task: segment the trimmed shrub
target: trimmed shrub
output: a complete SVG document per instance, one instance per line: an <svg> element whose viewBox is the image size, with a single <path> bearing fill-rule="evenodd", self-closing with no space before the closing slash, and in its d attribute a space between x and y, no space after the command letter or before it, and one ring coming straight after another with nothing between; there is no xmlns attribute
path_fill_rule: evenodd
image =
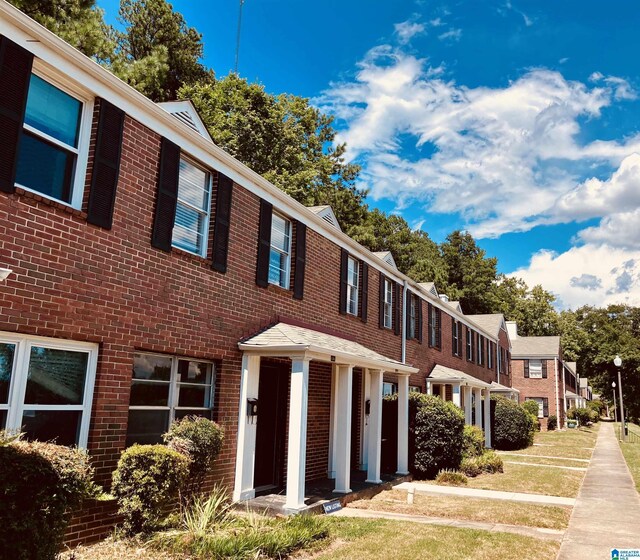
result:
<svg viewBox="0 0 640 560"><path fill-rule="evenodd" d="M481 457L477 456L472 457L465 457L461 462L459 469L462 473L468 477L475 477L482 473Z"/></svg>
<svg viewBox="0 0 640 560"><path fill-rule="evenodd" d="M445 485L458 486L464 485L468 484L468 478L463 473L451 470L445 469L439 472L435 480L437 484Z"/></svg>
<svg viewBox="0 0 640 560"><path fill-rule="evenodd" d="M189 467L189 477L184 491L187 497L200 492L206 476L215 460L221 451L224 437L223 429L216 423L208 419L195 416L187 416L182 419L172 423L167 433L162 436L169 448L185 455L191 459Z"/></svg>
<svg viewBox="0 0 640 560"><path fill-rule="evenodd" d="M0 493L2 505L0 509L0 558L15 560L51 560L55 558L61 546L71 510L79 505L83 499L98 495L99 488L92 482L93 472L86 452L78 449L47 443L14 440L0 447Z"/></svg>
<svg viewBox="0 0 640 560"><path fill-rule="evenodd" d="M179 491L187 479L189 472L190 459L181 454L162 445L134 445L123 452L113 475L112 493L118 499L119 511L124 517L124 529L129 534L148 532L161 526L165 511L176 499Z"/></svg>
<svg viewBox="0 0 640 560"><path fill-rule="evenodd" d="M537 418L539 410L539 406L537 402L532 400L525 400L525 401L522 405L523 408L530 414L536 417Z"/></svg>
<svg viewBox="0 0 640 560"><path fill-rule="evenodd" d="M503 472L503 461L501 457L493 451L489 450L484 453L480 458L481 466L483 472L491 474L500 472Z"/></svg>
<svg viewBox="0 0 640 560"><path fill-rule="evenodd" d="M589 416L592 423L596 423L599 422L600 417L599 412L593 409L588 409Z"/></svg>
<svg viewBox="0 0 640 560"><path fill-rule="evenodd" d="M585 426L589 424L592 420L591 411L586 408L573 408L569 410L573 412L573 418L567 414L570 418L578 420L579 424Z"/></svg>
<svg viewBox="0 0 640 560"><path fill-rule="evenodd" d="M516 403L508 399L501 397L495 397L496 404L495 411L495 428L493 436L493 442L496 449L509 450L524 449L533 443L534 428L531 416L520 406Z"/></svg>
<svg viewBox="0 0 640 560"><path fill-rule="evenodd" d="M477 426L469 426L465 425L463 432L463 457L476 457L482 455L485 449L485 436L483 430Z"/></svg>
<svg viewBox="0 0 640 560"><path fill-rule="evenodd" d="M547 424L547 430L550 431L556 430L558 425L557 416L555 415L551 415L548 417Z"/></svg>
<svg viewBox="0 0 640 560"><path fill-rule="evenodd" d="M457 469L461 462L464 442L464 416L461 410L451 402L447 402L435 396L416 393L410 393L410 438L413 442L413 447L410 442L410 449L414 449L414 456L409 458L413 474L418 478L433 478L441 469Z"/></svg>

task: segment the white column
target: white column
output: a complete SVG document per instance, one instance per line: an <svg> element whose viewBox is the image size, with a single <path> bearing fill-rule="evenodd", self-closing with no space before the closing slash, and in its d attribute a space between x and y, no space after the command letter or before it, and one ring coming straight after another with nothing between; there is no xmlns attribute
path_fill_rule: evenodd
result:
<svg viewBox="0 0 640 560"><path fill-rule="evenodd" d="M330 414L329 452L328 455L328 479L335 479L336 475L335 458L335 449L337 441L336 437L336 433L338 425L336 420L337 412L337 389L338 385L337 378L337 365L332 363L331 380L331 391Z"/></svg>
<svg viewBox="0 0 640 560"><path fill-rule="evenodd" d="M465 425L472 425L472 405L471 388L465 385L464 390L464 401Z"/></svg>
<svg viewBox="0 0 640 560"><path fill-rule="evenodd" d="M426 394L431 395L433 395L433 385L431 381L426 381Z"/></svg>
<svg viewBox="0 0 640 560"><path fill-rule="evenodd" d="M351 460L351 428L352 406L352 388L353 366L349 365L338 365L337 382L337 415L336 422L337 430L335 435L336 439L336 445L334 453L336 472L335 492L344 493L351 493L350 484Z"/></svg>
<svg viewBox="0 0 640 560"><path fill-rule="evenodd" d="M484 423L485 443L485 447L490 448L492 447L492 436L491 432L490 411L490 393L489 389L484 389Z"/></svg>
<svg viewBox="0 0 640 560"><path fill-rule="evenodd" d="M237 434L237 446L233 500L238 501L251 499L255 497L254 484L255 451L256 441L257 420L254 416L251 420L247 415L247 400L251 398L258 399L260 364L260 356L243 354L241 372L239 412Z"/></svg>
<svg viewBox="0 0 640 560"><path fill-rule="evenodd" d="M461 389L460 385L456 383L457 384L452 384L452 402L457 406L462 409ZM446 400L446 385L443 385L441 389L444 388L445 392L444 400Z"/></svg>
<svg viewBox="0 0 640 560"><path fill-rule="evenodd" d="M308 397L309 359L305 357L292 357L290 393L287 470L287 478L285 512L290 513L298 512L305 507L304 498L305 488L307 419Z"/></svg>
<svg viewBox="0 0 640 560"><path fill-rule="evenodd" d="M366 415L366 404L369 399L370 402L370 383L371 377L368 369L364 368L362 370L362 390L361 394L362 398L362 408L360 417L361 425L361 434L360 457L359 461L361 470L366 471L368 470L368 450L369 440L368 436L370 428L370 415Z"/></svg>
<svg viewBox="0 0 640 560"><path fill-rule="evenodd" d="M475 426L482 427L482 389L478 388L474 389L475 397Z"/></svg>
<svg viewBox="0 0 640 560"><path fill-rule="evenodd" d="M409 473L408 464L408 438L409 420L408 399L409 375L400 375L398 379L398 437L397 460L397 474L405 475Z"/></svg>
<svg viewBox="0 0 640 560"><path fill-rule="evenodd" d="M377 483L381 482L380 474L381 466L381 438L382 416L382 400L383 372L380 370L370 370L370 401L371 399L369 420L368 441L367 478L366 482Z"/></svg>

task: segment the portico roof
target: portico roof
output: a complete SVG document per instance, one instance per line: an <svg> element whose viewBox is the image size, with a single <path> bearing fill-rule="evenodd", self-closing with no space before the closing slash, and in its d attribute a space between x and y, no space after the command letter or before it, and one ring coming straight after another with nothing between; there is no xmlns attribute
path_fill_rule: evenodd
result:
<svg viewBox="0 0 640 560"><path fill-rule="evenodd" d="M494 381L491 384L491 391L494 392L503 392L518 393L520 392L517 388L505 386Z"/></svg>
<svg viewBox="0 0 640 560"><path fill-rule="evenodd" d="M566 398L571 399L577 399L581 397L575 393L572 392L567 390L565 394Z"/></svg>
<svg viewBox="0 0 640 560"><path fill-rule="evenodd" d="M491 388L490 384L484 382L462 371L436 364L427 378L428 381L439 381L443 383L459 383L462 385L467 385L472 387L485 388Z"/></svg>
<svg viewBox="0 0 640 560"><path fill-rule="evenodd" d="M418 373L419 369L387 357L372 350L359 343L333 335L298 326L280 322L238 343L239 349L246 352L267 356L289 356L301 354L313 359L376 369L404 374Z"/></svg>

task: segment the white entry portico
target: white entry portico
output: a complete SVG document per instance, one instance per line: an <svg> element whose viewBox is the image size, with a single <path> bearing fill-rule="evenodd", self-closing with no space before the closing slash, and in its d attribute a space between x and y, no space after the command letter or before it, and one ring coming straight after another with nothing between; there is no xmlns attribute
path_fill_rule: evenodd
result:
<svg viewBox="0 0 640 560"><path fill-rule="evenodd" d="M335 492L350 493L351 459L351 429L354 367L363 371L362 382L364 396L367 402L367 421L361 432L360 462L367 472L367 482L380 483L383 374L387 372L396 376L398 384L398 425L397 468L399 473L408 474L408 400L409 376L419 370L386 357L358 343L333 335L285 323L279 323L239 343L239 348L243 352L239 408L235 482L233 497L235 501L249 500L255 496L255 475L256 429L260 419L260 404L256 416L249 415L251 403L258 398L261 358L285 358L291 361L288 419L286 466L286 513L295 513L306 509L305 499L309 365L312 360L331 364L331 405L327 474L335 479Z"/></svg>

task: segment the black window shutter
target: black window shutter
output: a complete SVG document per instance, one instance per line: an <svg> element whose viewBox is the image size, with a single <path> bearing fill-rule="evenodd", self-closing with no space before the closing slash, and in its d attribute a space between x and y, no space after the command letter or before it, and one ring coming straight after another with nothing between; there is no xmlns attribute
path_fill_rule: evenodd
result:
<svg viewBox="0 0 640 560"><path fill-rule="evenodd" d="M28 91L34 55L5 37L0 36L0 192L13 193L15 189L15 182L17 158L24 119Z"/></svg>
<svg viewBox="0 0 640 560"><path fill-rule="evenodd" d="M545 397L543 399L543 415L544 417L548 417L549 415L549 399Z"/></svg>
<svg viewBox="0 0 640 560"><path fill-rule="evenodd" d="M384 311L385 289L385 276L381 273L379 273L379 328L384 328Z"/></svg>
<svg viewBox="0 0 640 560"><path fill-rule="evenodd" d="M427 320L428 342L428 346L431 347L433 346L432 331L434 327L433 322L433 307L431 303L428 303L427 310L428 315Z"/></svg>
<svg viewBox="0 0 640 560"><path fill-rule="evenodd" d="M524 376L525 378L529 378L529 360L524 360Z"/></svg>
<svg viewBox="0 0 640 560"><path fill-rule="evenodd" d="M179 178L180 154L180 147L167 139L162 137L160 156L160 167L159 171L156 204L153 227L152 246L165 251L171 251L172 233L174 225L176 209Z"/></svg>
<svg viewBox="0 0 640 560"><path fill-rule="evenodd" d="M542 360L542 376L543 378L547 378L548 376L547 366L547 362L546 360Z"/></svg>
<svg viewBox="0 0 640 560"><path fill-rule="evenodd" d="M441 342L441 311L438 307L438 309L436 309L436 345L439 350L442 346Z"/></svg>
<svg viewBox="0 0 640 560"><path fill-rule="evenodd" d="M462 324L458 322L458 356L461 357L463 356L462 351L463 353L462 347L463 349L462 330Z"/></svg>
<svg viewBox="0 0 640 560"><path fill-rule="evenodd" d="M272 214L273 212L272 204L261 198L259 221L259 231L256 272L256 284L261 287L268 287L269 264L271 245Z"/></svg>
<svg viewBox="0 0 640 560"><path fill-rule="evenodd" d="M225 274L227 270L228 244L229 242L230 226L231 208L233 188L233 181L225 175L219 172L217 183L213 247L212 260L212 268L217 271Z"/></svg>
<svg viewBox="0 0 640 560"><path fill-rule="evenodd" d="M296 236L294 286L293 295L294 299L302 300L304 293L304 286L306 259L306 239L307 227L304 223L297 221L295 226L296 230Z"/></svg>
<svg viewBox="0 0 640 560"><path fill-rule="evenodd" d="M411 318L410 316L411 302L413 295L408 291L405 303L405 327L406 339L409 340L413 338L411 335L410 322Z"/></svg>
<svg viewBox="0 0 640 560"><path fill-rule="evenodd" d="M419 296L414 296L416 299L416 316L417 324L416 329L417 335L417 339L419 343L423 343L423 319L422 304L422 300Z"/></svg>
<svg viewBox="0 0 640 560"><path fill-rule="evenodd" d="M111 230L119 173L125 114L122 110L101 98L95 146L94 158L87 213L87 222Z"/></svg>
<svg viewBox="0 0 640 560"><path fill-rule="evenodd" d="M457 323L452 317L452 339L451 337L452 343L452 355L457 356L458 346L456 338L457 330Z"/></svg>
<svg viewBox="0 0 640 560"><path fill-rule="evenodd" d="M340 300L339 305L339 310L340 314L346 314L347 308L347 285L348 263L348 252L343 248L341 248L341 255L340 278L340 291L339 296Z"/></svg>
<svg viewBox="0 0 640 560"><path fill-rule="evenodd" d="M360 311L360 315L362 322L366 323L368 318L368 264L364 262L361 262L360 270L361 274L360 291L360 298L361 304Z"/></svg>
<svg viewBox="0 0 640 560"><path fill-rule="evenodd" d="M396 282L395 287L394 318L394 335L400 335L401 331L401 320L402 312L401 314L402 304L402 286Z"/></svg>

